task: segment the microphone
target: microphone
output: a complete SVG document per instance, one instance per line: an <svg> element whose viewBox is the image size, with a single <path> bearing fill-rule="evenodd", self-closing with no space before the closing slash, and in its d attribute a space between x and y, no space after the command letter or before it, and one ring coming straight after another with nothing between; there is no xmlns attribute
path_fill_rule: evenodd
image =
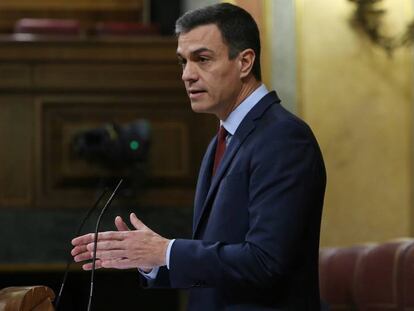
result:
<svg viewBox="0 0 414 311"><path fill-rule="evenodd" d="M123 181L122 177L103 208L102 209L97 221L95 230L94 239L94 249L92 261L91 279L90 284L90 292L88 304L87 311L90 311L91 309L93 295L94 285L94 277L95 273L96 257L97 248L98 236L99 228L101 219L106 210L109 206Z"/></svg>
<svg viewBox="0 0 414 311"><path fill-rule="evenodd" d="M69 273L69 269L72 262L72 257L70 253L69 254L67 258L65 272L61 284L58 296L57 297L54 304L55 310L57 311L59 306L64 287L66 283L68 274ZM106 187L99 196L91 208L90 208L86 214L83 218L77 229L76 234L75 236L79 236L83 228L86 221L90 216L92 213L96 208L101 200L108 191Z"/></svg>

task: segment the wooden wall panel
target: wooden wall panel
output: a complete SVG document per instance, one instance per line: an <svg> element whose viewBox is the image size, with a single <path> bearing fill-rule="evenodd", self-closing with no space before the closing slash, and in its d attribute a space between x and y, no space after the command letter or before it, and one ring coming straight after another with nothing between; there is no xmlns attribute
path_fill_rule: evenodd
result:
<svg viewBox="0 0 414 311"><path fill-rule="evenodd" d="M203 130L196 127L197 117L179 106L183 103L176 99L171 99L164 97L115 97L109 98L84 96L84 97L74 99L70 97L58 98L37 98L37 139L42 141L43 148L38 155L40 166L46 169L43 173L55 183L69 184L67 179L90 178L95 177L98 172L108 176L108 171L99 170L92 165L85 166L82 160L71 158L70 145L72 140L75 135L89 129L99 128L108 123L125 124L141 119L149 120L153 129L150 159L151 176L154 181L158 179L174 178L171 182L180 180L188 185L192 186L195 182L194 175L198 168L194 166L195 160L190 159L190 135L208 140Z"/></svg>
<svg viewBox="0 0 414 311"><path fill-rule="evenodd" d="M0 95L0 139L1 143L0 162L0 206L12 207L17 206L24 206L32 203L32 187L33 149L33 122L34 124L32 99L27 96L8 96Z"/></svg>
<svg viewBox="0 0 414 311"><path fill-rule="evenodd" d="M2 63L0 66L0 84L1 88L29 88L31 85L31 70L30 66L23 64L18 64Z"/></svg>
<svg viewBox="0 0 414 311"><path fill-rule="evenodd" d="M75 89L106 89L110 88L119 90L124 89L148 89L161 88L178 89L182 87L180 76L177 72L177 64L166 64L148 63L146 64L139 64L139 66L132 66L129 64L88 64L86 67L85 64L44 64L36 66L33 73L34 85L38 88L45 88L52 89L56 88Z"/></svg>
<svg viewBox="0 0 414 311"><path fill-rule="evenodd" d="M106 123L113 122L123 125L141 118L150 120L153 130L153 141L150 152L149 173L134 202L143 206L191 206L199 167L204 152L216 129L216 120L212 116L193 114L180 77L180 70L175 56L176 40L169 38L145 38L136 40L92 41L81 40L67 41L47 41L15 42L3 37L0 41L0 94L4 99L0 104L1 121L3 128L0 138L14 145L8 150L0 150L0 159L4 165L1 169L0 185L5 186L7 191L0 195L0 206L13 201L30 207L72 207L89 206L93 200L100 179L111 180L129 172L124 170L113 171L89 164L73 155L70 148L74 135L83 130L101 127ZM22 176L10 183L5 178L8 172ZM14 143L16 137L19 141Z"/></svg>
<svg viewBox="0 0 414 311"><path fill-rule="evenodd" d="M134 38L90 39L68 38L61 37L57 38L33 37L35 39L25 38L16 42L15 37L6 35L0 35L0 62L25 63L29 62L35 65L46 64L60 64L64 63L77 64L75 63L88 64L131 64L135 65L154 64L178 64L176 54L176 42L175 38L153 36ZM177 66L177 74L180 68Z"/></svg>

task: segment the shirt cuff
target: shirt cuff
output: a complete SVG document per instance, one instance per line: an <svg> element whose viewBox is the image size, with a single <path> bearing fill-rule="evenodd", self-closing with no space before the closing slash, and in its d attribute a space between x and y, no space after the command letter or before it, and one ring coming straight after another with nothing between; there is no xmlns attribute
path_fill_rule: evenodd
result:
<svg viewBox="0 0 414 311"><path fill-rule="evenodd" d="M170 259L170 255L172 246L175 241L175 239L172 239L169 243L167 248L166 255L166 263L167 269L171 268L169 267Z"/></svg>
<svg viewBox="0 0 414 311"><path fill-rule="evenodd" d="M159 267L154 267L151 271L147 273L142 270L138 268L138 271L148 280L155 280L157 276L159 269Z"/></svg>

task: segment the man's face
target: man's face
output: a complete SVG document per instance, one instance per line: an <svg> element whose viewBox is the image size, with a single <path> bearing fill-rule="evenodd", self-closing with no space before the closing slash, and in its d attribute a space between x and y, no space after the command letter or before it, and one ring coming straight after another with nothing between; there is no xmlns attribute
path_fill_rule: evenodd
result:
<svg viewBox="0 0 414 311"><path fill-rule="evenodd" d="M224 120L238 103L238 98L242 86L240 74L240 66L239 57L229 60L229 50L227 46L223 41L221 33L217 26L212 24L197 27L190 31L179 36L178 41L177 55L183 68L182 76L191 104L193 111L198 112L215 114L219 119Z"/></svg>

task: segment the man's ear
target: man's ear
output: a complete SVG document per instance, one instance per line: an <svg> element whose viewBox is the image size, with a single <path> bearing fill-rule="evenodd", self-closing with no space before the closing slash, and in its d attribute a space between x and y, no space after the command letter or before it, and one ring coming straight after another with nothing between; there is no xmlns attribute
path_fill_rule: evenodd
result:
<svg viewBox="0 0 414 311"><path fill-rule="evenodd" d="M256 57L255 53L253 49L246 49L242 51L241 51L238 57L239 57L240 74L240 78L244 78L248 76L249 75L251 71Z"/></svg>

